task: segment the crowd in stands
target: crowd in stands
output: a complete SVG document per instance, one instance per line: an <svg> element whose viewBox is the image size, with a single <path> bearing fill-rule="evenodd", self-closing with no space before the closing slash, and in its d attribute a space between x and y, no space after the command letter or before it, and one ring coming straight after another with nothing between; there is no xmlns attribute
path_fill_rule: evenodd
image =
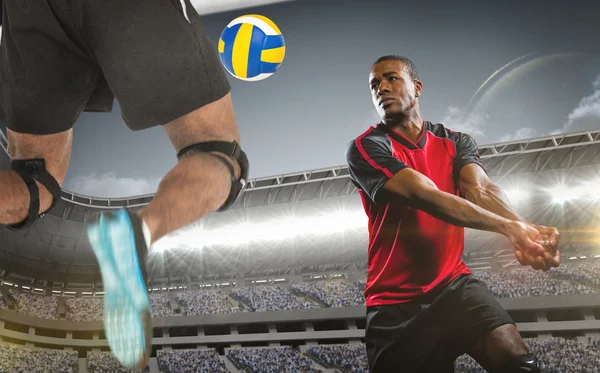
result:
<svg viewBox="0 0 600 373"><path fill-rule="evenodd" d="M93 297L95 298L70 298L65 301L66 316L67 320L79 322L102 321L103 319L103 311L104 305L103 298ZM170 307L168 298L169 294L165 292L166 293L153 293L149 294L152 312L154 317L169 317L175 315L173 309Z"/></svg>
<svg viewBox="0 0 600 373"><path fill-rule="evenodd" d="M318 304L307 301L303 301L293 296L291 292L278 286L262 285L261 286L245 287L237 288L231 293L232 297L246 304L254 311L259 312L264 311L287 310L319 308Z"/></svg>
<svg viewBox="0 0 600 373"><path fill-rule="evenodd" d="M129 370L123 367L116 358L111 352L89 352L87 356L87 367L88 373L142 373L149 372L149 368L147 368L142 371L135 371Z"/></svg>
<svg viewBox="0 0 600 373"><path fill-rule="evenodd" d="M246 373L315 373L323 371L316 367L315 362L328 369L336 369L343 373L368 373L368 368L365 344L352 344L308 346L304 355L290 346L259 348L232 348L227 353L227 357L240 370ZM600 373L600 339L593 339L590 344L585 344L574 339L552 337L547 339L526 338L525 341L530 351L539 359L543 373ZM73 373L78 371L78 352L72 351L30 349L19 346L0 344L0 372L39 373L53 372L60 373ZM228 370L223 360L214 349L194 349L192 350L157 350L157 360L161 373L198 372L227 373ZM87 356L87 368L89 373L128 373L132 372L122 367L111 352L89 352ZM465 354L456 359L455 368L457 373L483 373L487 372L472 358ZM148 368L134 373L148 373Z"/></svg>
<svg viewBox="0 0 600 373"><path fill-rule="evenodd" d="M539 339L527 338L525 341L529 349L538 359L544 373L600 373L600 347L592 345L587 345L575 340L560 338ZM486 371L473 359L468 355L462 355L456 360L455 367L457 373L485 373Z"/></svg>
<svg viewBox="0 0 600 373"><path fill-rule="evenodd" d="M497 272L489 271L474 271L473 276L485 282L489 290L498 298L527 297L547 296L558 295L599 293L600 289L591 287L574 281L570 281L563 279L558 279L554 269L545 273L540 271L535 271L529 268L521 267L517 267Z"/></svg>
<svg viewBox="0 0 600 373"><path fill-rule="evenodd" d="M157 293L152 293L148 295L150 300L152 313L154 317L170 317L175 315L175 314L169 303L169 293L165 292Z"/></svg>
<svg viewBox="0 0 600 373"><path fill-rule="evenodd" d="M332 345L309 346L305 354L325 367L337 369L344 373L368 373L368 364L365 346L362 342L361 344Z"/></svg>
<svg viewBox="0 0 600 373"><path fill-rule="evenodd" d="M332 281L323 281L308 283L295 284L290 286L292 293L304 296L317 301L322 304L328 307L348 307L364 305L365 301L363 293L359 288L344 281L336 280Z"/></svg>
<svg viewBox="0 0 600 373"><path fill-rule="evenodd" d="M0 294L0 309L8 309L7 305L4 303L3 298Z"/></svg>
<svg viewBox="0 0 600 373"><path fill-rule="evenodd" d="M184 291L175 293L175 297L185 315L193 315L216 314L243 312L243 310L238 306L231 303L228 299L227 294L220 290L193 290L189 291Z"/></svg>
<svg viewBox="0 0 600 373"><path fill-rule="evenodd" d="M600 288L600 265L598 264L599 260L587 261L579 261L568 263L568 265L562 265L555 269L551 272L555 277L569 281L573 281L595 288Z"/></svg>
<svg viewBox="0 0 600 373"><path fill-rule="evenodd" d="M362 279L364 280L357 280L353 283L361 292L365 292L364 291L366 287L366 279Z"/></svg>
<svg viewBox="0 0 600 373"><path fill-rule="evenodd" d="M78 355L77 351L71 351L32 349L26 349L22 347L6 345L0 344L0 372L46 373L50 372L57 373L71 373L78 372Z"/></svg>
<svg viewBox="0 0 600 373"><path fill-rule="evenodd" d="M314 368L312 361L297 350L285 345L285 347L261 348L251 349L247 348L243 349L230 349L227 355L237 368L248 373L281 373L284 366L286 373L322 373L322 370Z"/></svg>
<svg viewBox="0 0 600 373"><path fill-rule="evenodd" d="M21 292L15 289L10 289L9 293L16 303L17 311L22 314L47 319L58 319L58 298L54 296L44 296Z"/></svg>
<svg viewBox="0 0 600 373"><path fill-rule="evenodd" d="M68 320L79 322L98 321L103 320L103 298L70 298L65 301L66 316Z"/></svg>
<svg viewBox="0 0 600 373"><path fill-rule="evenodd" d="M201 373L205 372L216 373L228 373L229 371L226 367L225 362L221 360L216 350L212 349L204 350L196 349L198 350L175 350L167 351L161 350L157 351L157 357L159 368L162 373Z"/></svg>
<svg viewBox="0 0 600 373"><path fill-rule="evenodd" d="M365 304L363 294L366 283L364 279L352 282L336 280L294 284L287 288L282 286L264 285L233 288L232 292L226 289L214 290L197 289L171 293L163 292L151 293L150 298L154 317L167 317L176 315L169 301L170 297L180 306L183 315L223 314L250 311L270 311L317 308L322 307L347 307ZM474 271L474 276L484 281L492 293L498 298L547 296L558 295L600 293L600 259L587 261L567 262L547 272L535 271L529 268L516 267L499 271ZM9 294L17 311L23 314L49 319L58 319L58 297L33 294L24 292L11 288ZM68 298L65 303L67 319L74 321L96 321L103 319L103 298L78 298ZM7 307L0 296L0 309ZM240 302L240 307L235 302Z"/></svg>

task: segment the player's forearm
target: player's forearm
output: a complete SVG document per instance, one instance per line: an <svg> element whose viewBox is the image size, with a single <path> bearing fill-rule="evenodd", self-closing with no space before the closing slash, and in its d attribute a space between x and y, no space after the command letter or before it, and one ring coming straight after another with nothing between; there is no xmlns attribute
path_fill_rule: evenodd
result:
<svg viewBox="0 0 600 373"><path fill-rule="evenodd" d="M3 225L18 223L22 221L27 217L28 213L30 199L28 190L22 178L16 173L14 171L2 170L0 173L0 224Z"/></svg>
<svg viewBox="0 0 600 373"><path fill-rule="evenodd" d="M508 198L502 190L494 184L490 183L484 187L477 187L466 189L464 192L464 198L476 205L489 211L495 214L511 220L520 221L527 223L526 219L523 218L517 214L511 206Z"/></svg>
<svg viewBox="0 0 600 373"><path fill-rule="evenodd" d="M413 199L414 206L428 213L437 218L458 226L504 234L508 231L508 227L513 220L495 214L464 199L443 191L435 190L428 193L424 193Z"/></svg>

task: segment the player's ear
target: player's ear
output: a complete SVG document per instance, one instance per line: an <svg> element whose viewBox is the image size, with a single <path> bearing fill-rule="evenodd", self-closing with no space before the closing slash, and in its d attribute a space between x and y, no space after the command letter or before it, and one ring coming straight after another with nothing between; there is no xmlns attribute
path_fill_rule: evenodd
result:
<svg viewBox="0 0 600 373"><path fill-rule="evenodd" d="M422 94L423 86L422 82L419 80L414 80L415 90L415 97L419 97Z"/></svg>

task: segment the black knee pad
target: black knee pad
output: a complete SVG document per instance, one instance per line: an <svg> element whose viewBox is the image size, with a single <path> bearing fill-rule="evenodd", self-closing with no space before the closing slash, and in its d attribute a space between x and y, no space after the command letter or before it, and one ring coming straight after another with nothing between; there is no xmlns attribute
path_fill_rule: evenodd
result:
<svg viewBox="0 0 600 373"><path fill-rule="evenodd" d="M8 226L9 229L16 230L26 229L45 214L38 215L40 206L39 195L39 191L36 182L41 184L51 193L53 200L49 211L55 206L60 198L61 188L57 181L47 170L44 158L35 158L37 159L13 160L11 163L11 169L17 173L23 180L28 188L30 199L30 203L28 213L28 217L22 222Z"/></svg>
<svg viewBox="0 0 600 373"><path fill-rule="evenodd" d="M228 198L218 211L225 211L234 203L245 188L249 173L249 161L245 152L240 147L236 141L231 142L213 141L190 145L178 152L177 156L180 160L184 155L192 153L209 153L222 162L226 166L230 173L231 177L231 190ZM232 166L224 157L237 162L240 166L241 170L241 174L240 178L236 178L234 170Z"/></svg>
<svg viewBox="0 0 600 373"><path fill-rule="evenodd" d="M537 359L532 353L527 355L523 355L510 360L503 365L502 368L497 371L497 373L542 373L541 368Z"/></svg>

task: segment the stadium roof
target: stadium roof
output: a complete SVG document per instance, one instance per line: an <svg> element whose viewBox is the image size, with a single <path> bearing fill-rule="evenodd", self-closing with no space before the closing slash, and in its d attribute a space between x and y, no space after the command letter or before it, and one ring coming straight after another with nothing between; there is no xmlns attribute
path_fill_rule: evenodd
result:
<svg viewBox="0 0 600 373"><path fill-rule="evenodd" d="M75 283L100 283L100 275L84 229L87 221L99 211L127 206L135 210L151 202L153 195L114 199L84 196L63 189L60 202L46 217L27 230L16 232L0 227L0 278L29 281L33 284L52 282L64 284ZM516 183L515 178L527 179L538 185L566 176L568 181L588 177L600 166L600 130L566 134L480 146L481 158L492 180L503 186L510 186ZM248 186L229 214L238 214L260 208L276 210L283 207L313 201L345 198L356 202L356 191L349 179L347 167L339 166L321 169L250 180ZM328 264L341 268L350 263L363 266L367 255L363 244L335 250L347 250L323 257L328 252L321 247L301 255L283 249L275 255L286 259L277 263L287 263L286 267L269 268L269 257L266 261L249 260L248 255L235 255L228 257L221 255L205 255L200 258L194 254L192 261L199 261L198 266L190 267L181 253L167 256L150 270L150 278L173 278L213 276L239 269L240 273L276 273L279 268L284 271L296 266L298 271L307 266L317 270ZM503 265L512 264L514 258L510 250L498 250L498 239L475 231L468 231L466 252L472 263L494 261ZM593 221L590 217L594 212L581 213L580 209L560 218L583 230ZM525 215L534 216L536 221L551 221L557 217L555 212L542 210L538 204L530 203ZM6 138L0 133L0 169L7 169L9 165Z"/></svg>

